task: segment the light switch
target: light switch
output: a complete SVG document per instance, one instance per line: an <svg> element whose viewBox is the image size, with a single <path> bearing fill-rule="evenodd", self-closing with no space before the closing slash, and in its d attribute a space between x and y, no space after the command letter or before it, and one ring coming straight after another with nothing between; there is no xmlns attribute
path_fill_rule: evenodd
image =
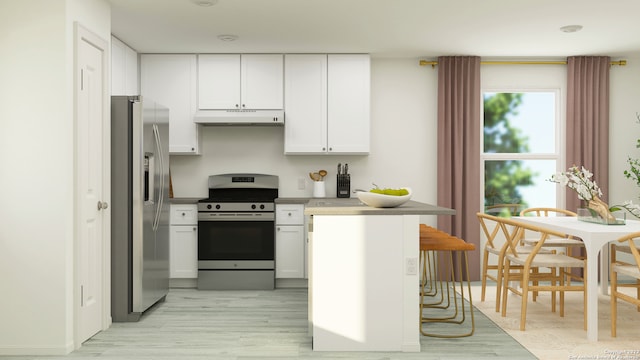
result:
<svg viewBox="0 0 640 360"><path fill-rule="evenodd" d="M417 262L418 264L417 258L406 258L406 275L416 275L417 273Z"/></svg>

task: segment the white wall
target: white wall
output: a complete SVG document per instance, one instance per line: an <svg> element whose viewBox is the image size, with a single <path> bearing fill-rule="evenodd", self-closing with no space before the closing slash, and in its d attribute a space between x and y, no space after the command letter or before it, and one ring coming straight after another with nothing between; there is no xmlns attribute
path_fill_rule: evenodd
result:
<svg viewBox="0 0 640 360"><path fill-rule="evenodd" d="M372 117L371 136L371 151L369 156L309 155L284 155L283 127L203 127L203 149L201 156L171 156L171 167L174 197L207 197L207 177L213 174L233 172L253 172L280 175L280 197L311 197L313 184L307 173L324 169L329 172L326 182L327 196L336 197L336 167L338 163L348 163L352 181L351 188L370 189L373 181L380 186L408 186L412 188L415 200L432 203L436 202L436 109L437 69L418 66L418 59L372 59L371 100ZM306 181L306 189L298 190L298 178Z"/></svg>
<svg viewBox="0 0 640 360"><path fill-rule="evenodd" d="M636 114L640 112L640 57L627 58L629 65L621 67L615 66L611 68L610 109L610 135L609 204L619 204L626 200L631 200L635 203L640 203L640 190L633 181L625 178L623 172L629 168L626 161L628 156L635 158L640 158L640 149L636 149L636 142L640 137L640 125L637 121ZM635 219L632 215L627 215L627 218Z"/></svg>
<svg viewBox="0 0 640 360"><path fill-rule="evenodd" d="M110 7L104 0L20 0L0 2L0 47L0 79L0 157L2 200L0 204L1 223L0 230L0 283L0 354L64 354L73 349L73 303L74 179L73 65L74 20L79 20L108 41L110 30Z"/></svg>
<svg viewBox="0 0 640 360"><path fill-rule="evenodd" d="M372 60L372 143L370 156L313 156L283 155L283 129L266 127L204 127L203 132L203 156L171 156L171 166L175 197L207 197L207 175L230 172L262 172L280 175L280 195L284 197L306 197L312 195L312 183L307 173L323 168L329 171L327 186L327 196L335 196L335 167L338 162L349 164L352 175L352 188L371 188L371 181L383 186L412 186L416 200L436 203L436 119L437 69L418 66L418 59L373 59ZM640 78L640 59L629 57L627 66L612 66L611 71L611 160L609 197L612 203L630 198L637 199L640 191L622 175L626 165L627 154L635 154L640 157L640 150L635 149L635 139L640 137L640 124L635 125L635 112L640 110L636 103L640 89L634 79ZM513 89L525 87L544 89L558 89L562 100L560 112L561 118L565 118L566 78L566 65L487 65L482 67L483 89ZM305 178L306 190L297 190L298 178Z"/></svg>

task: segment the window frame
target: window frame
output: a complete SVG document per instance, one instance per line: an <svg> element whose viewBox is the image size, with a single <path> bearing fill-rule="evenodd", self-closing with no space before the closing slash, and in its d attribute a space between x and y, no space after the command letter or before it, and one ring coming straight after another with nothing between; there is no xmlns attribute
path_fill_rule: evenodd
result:
<svg viewBox="0 0 640 360"><path fill-rule="evenodd" d="M488 161L521 160L556 160L556 173L565 170L565 150L562 139L565 139L565 121L561 114L564 107L562 101L560 88L540 88L518 87L516 88L481 88L481 102L480 120L482 130L479 135L480 137L480 161L481 169L480 184L481 188L480 195L481 212L485 211L485 163ZM485 153L484 148L484 99L485 93L533 93L536 92L554 93L555 105L555 137L554 141L555 145L555 151L551 153ZM556 202L555 207L561 208L565 208L566 203L565 198L565 189L558 186L556 190ZM549 177L554 174L549 174Z"/></svg>

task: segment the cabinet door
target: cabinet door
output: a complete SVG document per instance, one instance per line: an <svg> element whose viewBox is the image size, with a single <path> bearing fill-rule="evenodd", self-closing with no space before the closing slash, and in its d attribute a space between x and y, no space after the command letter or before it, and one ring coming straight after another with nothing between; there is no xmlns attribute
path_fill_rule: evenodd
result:
<svg viewBox="0 0 640 360"><path fill-rule="evenodd" d="M126 95L125 88L125 44L120 41L116 38L112 36L111 39L111 95Z"/></svg>
<svg viewBox="0 0 640 360"><path fill-rule="evenodd" d="M276 252L275 256L276 272L275 278L304 278L305 274L304 267L304 250L305 244L304 232L304 226L300 225L294 226L276 226Z"/></svg>
<svg viewBox="0 0 640 360"><path fill-rule="evenodd" d="M197 226L193 225L189 226L170 226L170 278L197 278Z"/></svg>
<svg viewBox="0 0 640 360"><path fill-rule="evenodd" d="M112 36L111 41L111 95L138 95L138 54L131 48L116 38Z"/></svg>
<svg viewBox="0 0 640 360"><path fill-rule="evenodd" d="M250 54L241 56L241 109L253 109L272 110L283 109L283 54Z"/></svg>
<svg viewBox="0 0 640 360"><path fill-rule="evenodd" d="M153 100L169 108L170 124L170 132L169 136L170 154L199 154L199 142L198 125L193 122L196 109L196 84L197 78L196 55L171 54L153 55L141 55L141 92L143 96L147 96Z"/></svg>
<svg viewBox="0 0 640 360"><path fill-rule="evenodd" d="M240 109L240 78L240 54L205 54L198 56L198 108L211 110Z"/></svg>
<svg viewBox="0 0 640 360"><path fill-rule="evenodd" d="M138 55L136 51L129 47L125 45L124 54L125 76L124 83L124 87L126 95L136 95L140 94L138 87Z"/></svg>
<svg viewBox="0 0 640 360"><path fill-rule="evenodd" d="M327 55L316 55L285 55L285 134L284 145L286 154L326 153L327 149Z"/></svg>
<svg viewBox="0 0 640 360"><path fill-rule="evenodd" d="M334 153L365 154L369 153L370 145L370 59L368 54L329 54L328 62L328 151Z"/></svg>

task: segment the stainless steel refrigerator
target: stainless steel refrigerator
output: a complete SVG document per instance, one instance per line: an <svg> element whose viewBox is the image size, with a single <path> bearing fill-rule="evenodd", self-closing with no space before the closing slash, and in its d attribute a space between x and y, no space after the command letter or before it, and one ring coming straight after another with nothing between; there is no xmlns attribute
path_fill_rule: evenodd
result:
<svg viewBox="0 0 640 360"><path fill-rule="evenodd" d="M112 206L111 241L111 312L113 322L138 321L143 312L159 301L164 300L169 288L169 204L168 200L169 178L169 109L140 96L113 96L111 100L111 202Z"/></svg>

